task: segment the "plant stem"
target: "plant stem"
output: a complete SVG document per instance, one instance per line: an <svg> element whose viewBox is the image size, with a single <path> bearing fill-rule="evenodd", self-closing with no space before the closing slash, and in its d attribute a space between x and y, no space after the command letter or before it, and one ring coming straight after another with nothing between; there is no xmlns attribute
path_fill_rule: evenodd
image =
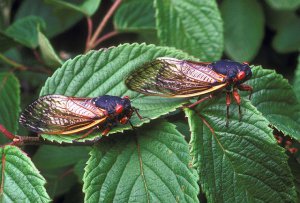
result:
<svg viewBox="0 0 300 203"><path fill-rule="evenodd" d="M89 17L85 18L87 19L88 32L86 42L85 48L85 52L89 51L88 50L88 48L90 41L92 33L93 25L92 19Z"/></svg>
<svg viewBox="0 0 300 203"><path fill-rule="evenodd" d="M0 124L0 132L9 139L12 140L16 138L16 136L7 130L4 126Z"/></svg>
<svg viewBox="0 0 300 203"><path fill-rule="evenodd" d="M101 137L97 138L93 140L87 140L83 142L78 142L80 141L73 140L72 143L61 143L53 142L46 140L39 136L38 137L20 136L16 136L16 137L11 144L12 145L18 146L33 145L47 145L66 146L92 146L99 141Z"/></svg>
<svg viewBox="0 0 300 203"><path fill-rule="evenodd" d="M100 38L95 42L94 47L96 47L102 42L118 34L118 32L117 31L113 31L111 32L110 32L106 34Z"/></svg>
<svg viewBox="0 0 300 203"><path fill-rule="evenodd" d="M19 70L27 70L27 67L12 60L8 58L0 53L0 60L1 60L6 63L10 65Z"/></svg>
<svg viewBox="0 0 300 203"><path fill-rule="evenodd" d="M97 40L98 37L103 30L103 29L112 15L118 7L121 4L122 0L116 0L104 17L103 19L98 26L95 32L88 43L87 43L88 45L86 51L87 51L95 47L95 45L94 45Z"/></svg>
<svg viewBox="0 0 300 203"><path fill-rule="evenodd" d="M35 58L40 64L45 65L44 61L42 60L37 50L35 49L33 49L33 53Z"/></svg>
<svg viewBox="0 0 300 203"><path fill-rule="evenodd" d="M22 64L20 64L8 58L2 54L0 52L0 60L1 60L7 64L10 65L16 69L22 71L26 71L28 70L34 72L45 73L49 75L50 75L53 73L47 69L40 67L36 69L26 66Z"/></svg>
<svg viewBox="0 0 300 203"><path fill-rule="evenodd" d="M102 138L100 137L98 137L93 140L87 140L83 142L75 141L77 140L72 141L72 143L61 143L53 142L46 140L45 140L41 137L40 136L36 137L23 136L15 135L7 130L4 126L0 124L0 132L4 134L8 139L12 140L12 142L8 144L16 146L33 145L48 145L67 146L92 146L96 143Z"/></svg>

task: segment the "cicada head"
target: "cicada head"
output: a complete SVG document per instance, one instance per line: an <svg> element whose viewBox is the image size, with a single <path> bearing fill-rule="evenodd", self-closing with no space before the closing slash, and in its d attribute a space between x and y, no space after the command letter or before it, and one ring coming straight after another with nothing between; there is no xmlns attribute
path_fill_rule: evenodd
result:
<svg viewBox="0 0 300 203"><path fill-rule="evenodd" d="M104 109L107 111L108 115L113 117L117 120L122 124L126 124L129 120L131 117L134 110L133 109L131 105L131 103L128 97L126 96L122 98L115 96L103 95L105 96L101 96L94 99L95 105L99 108Z"/></svg>
<svg viewBox="0 0 300 203"><path fill-rule="evenodd" d="M211 64L213 70L218 73L226 76L227 81L228 81L237 85L241 84L248 80L252 77L252 72L250 67L248 63L244 62L245 63L240 63L228 60L221 60Z"/></svg>

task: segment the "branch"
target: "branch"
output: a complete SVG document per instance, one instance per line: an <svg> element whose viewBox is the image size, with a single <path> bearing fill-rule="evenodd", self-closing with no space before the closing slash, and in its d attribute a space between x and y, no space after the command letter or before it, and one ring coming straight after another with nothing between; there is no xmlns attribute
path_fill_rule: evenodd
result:
<svg viewBox="0 0 300 203"><path fill-rule="evenodd" d="M49 75L50 75L53 73L47 69L40 67L36 69L32 68L16 62L0 53L0 60L1 60L7 64L18 70L22 71L26 71L28 70L34 72L45 73Z"/></svg>
<svg viewBox="0 0 300 203"><path fill-rule="evenodd" d="M4 135L9 139L12 140L16 138L16 136L7 130L4 126L0 124L0 132Z"/></svg>
<svg viewBox="0 0 300 203"><path fill-rule="evenodd" d="M15 135L7 130L4 126L0 124L0 132L4 134L4 136L11 140L12 140L12 142L8 144L16 146L35 145L48 145L67 146L92 146L98 142L102 137L98 137L93 140L87 140L83 142L79 142L78 140L73 140L72 143L62 143L52 142L44 139L40 136L36 137L24 136Z"/></svg>
<svg viewBox="0 0 300 203"><path fill-rule="evenodd" d="M92 19L89 17L85 18L87 19L88 32L86 41L85 52L86 52L88 51L89 45L91 38L92 33L93 25Z"/></svg>
<svg viewBox="0 0 300 203"><path fill-rule="evenodd" d="M121 4L122 0L116 0L112 6L104 17L103 19L98 26L95 32L88 43L87 43L88 45L86 51L87 51L95 47L94 45L97 40L98 37L103 30L103 29L112 15L118 7Z"/></svg>
<svg viewBox="0 0 300 203"><path fill-rule="evenodd" d="M16 137L11 144L12 145L18 146L31 145L47 145L66 146L92 146L96 143L102 138L100 137L98 137L93 140L87 140L83 142L80 142L76 140L73 140L72 143L64 143L52 142L44 139L40 136L36 137L22 136L16 136Z"/></svg>
<svg viewBox="0 0 300 203"><path fill-rule="evenodd" d="M94 47L90 47L92 48L96 47L102 42L118 34L118 32L117 31L113 31L111 32L110 32L106 34L97 40L93 46Z"/></svg>
<svg viewBox="0 0 300 203"><path fill-rule="evenodd" d="M7 64L8 64L19 70L23 70L21 71L27 70L27 67L12 60L8 58L2 54L0 52L0 60L1 60Z"/></svg>

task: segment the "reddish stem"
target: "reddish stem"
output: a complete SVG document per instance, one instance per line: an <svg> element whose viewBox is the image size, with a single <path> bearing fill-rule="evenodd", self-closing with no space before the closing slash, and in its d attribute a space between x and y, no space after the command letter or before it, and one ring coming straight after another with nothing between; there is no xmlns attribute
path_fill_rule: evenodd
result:
<svg viewBox="0 0 300 203"><path fill-rule="evenodd" d="M1 146L0 147L2 147L6 145L23 146L26 145L39 145L43 144L48 145L69 146L91 146L100 141L101 137L100 136L96 138L93 140L87 140L83 142L80 142L75 140L71 143L59 143L46 140L39 136L37 137L32 137L15 135L8 131L4 126L0 124L0 132L4 134L8 139L12 140L13 141L9 143Z"/></svg>
<svg viewBox="0 0 300 203"><path fill-rule="evenodd" d="M100 38L95 42L91 48L95 48L96 47L102 42L118 34L118 32L117 31L114 31L110 32L106 34Z"/></svg>
<svg viewBox="0 0 300 203"><path fill-rule="evenodd" d="M33 49L33 53L35 58L40 64L45 65L44 61L43 61L38 52L36 49Z"/></svg>
<svg viewBox="0 0 300 203"><path fill-rule="evenodd" d="M16 138L16 136L7 130L4 126L0 124L0 132L5 135L8 139L12 140Z"/></svg>
<svg viewBox="0 0 300 203"><path fill-rule="evenodd" d="M89 51L88 50L88 46L92 35L93 23L91 18L89 17L85 18L87 19L88 32L86 41L85 52Z"/></svg>
<svg viewBox="0 0 300 203"><path fill-rule="evenodd" d="M88 45L86 51L87 51L95 47L94 45L97 40L97 39L110 18L115 11L118 7L121 4L122 0L116 0L104 17L103 19L98 26L95 32L88 43L86 44Z"/></svg>

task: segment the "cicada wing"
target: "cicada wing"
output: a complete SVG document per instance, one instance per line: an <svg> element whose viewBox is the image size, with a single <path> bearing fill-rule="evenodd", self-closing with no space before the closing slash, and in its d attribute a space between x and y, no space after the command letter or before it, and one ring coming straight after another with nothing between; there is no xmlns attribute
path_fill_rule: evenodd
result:
<svg viewBox="0 0 300 203"><path fill-rule="evenodd" d="M93 103L91 98L80 98L70 97L59 95L48 95L38 99L26 108L20 117L20 123L31 130L38 133L59 134L69 134L81 131L87 129L103 122L106 118L106 114L105 110L96 107Z"/></svg>
<svg viewBox="0 0 300 203"><path fill-rule="evenodd" d="M225 77L224 75L221 75L215 72L210 68L208 63L204 63L181 60L170 58L159 58L144 65L144 67L139 69L131 74L126 80L125 82L128 88L135 91L148 95L155 95L165 97L190 97L205 94L222 88L226 86Z"/></svg>

